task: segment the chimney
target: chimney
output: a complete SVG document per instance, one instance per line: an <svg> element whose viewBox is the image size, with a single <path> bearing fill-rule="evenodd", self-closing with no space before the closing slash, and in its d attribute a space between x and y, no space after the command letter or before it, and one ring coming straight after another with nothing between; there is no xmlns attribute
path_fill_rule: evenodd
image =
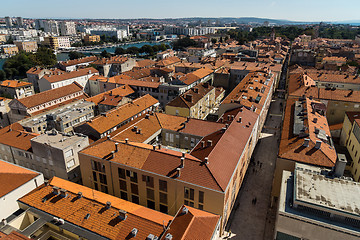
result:
<svg viewBox="0 0 360 240"><path fill-rule="evenodd" d="M59 195L60 193L59 188L57 186L53 186L52 190L53 188L53 192L52 193L56 195Z"/></svg>
<svg viewBox="0 0 360 240"><path fill-rule="evenodd" d="M117 141L115 144L115 152L118 152L118 147L119 143Z"/></svg>
<svg viewBox="0 0 360 240"><path fill-rule="evenodd" d="M185 158L185 152L182 152L182 157Z"/></svg>
<svg viewBox="0 0 360 240"><path fill-rule="evenodd" d="M82 192L78 192L77 195L77 196L79 199L83 197L83 196Z"/></svg>
<svg viewBox="0 0 360 240"><path fill-rule="evenodd" d="M141 134L141 129L139 128L137 132L137 134Z"/></svg>
<svg viewBox="0 0 360 240"><path fill-rule="evenodd" d="M313 123L317 123L317 120L319 119L315 118L313 119Z"/></svg>
<svg viewBox="0 0 360 240"><path fill-rule="evenodd" d="M315 134L318 134L319 133L319 129L317 128L315 128Z"/></svg>
<svg viewBox="0 0 360 240"><path fill-rule="evenodd" d="M161 149L161 144L159 144L158 147L158 149Z"/></svg>
<svg viewBox="0 0 360 240"><path fill-rule="evenodd" d="M318 140L316 140L315 150L316 149L320 149L321 147L321 145L322 141Z"/></svg>
<svg viewBox="0 0 360 240"><path fill-rule="evenodd" d="M309 147L309 143L310 139L306 138L305 138L302 146L305 147Z"/></svg>
<svg viewBox="0 0 360 240"><path fill-rule="evenodd" d="M138 230L139 229L133 228L131 232L131 235L134 237L136 237Z"/></svg>
<svg viewBox="0 0 360 240"><path fill-rule="evenodd" d="M338 154L338 156L335 166L334 172L336 177L342 177L346 166L347 162L346 156L343 154Z"/></svg>
<svg viewBox="0 0 360 240"><path fill-rule="evenodd" d="M203 162L206 164L210 163L208 161L208 157L205 157Z"/></svg>
<svg viewBox="0 0 360 240"><path fill-rule="evenodd" d="M188 213L189 209L185 207L184 206L181 212L183 216L184 215Z"/></svg>
<svg viewBox="0 0 360 240"><path fill-rule="evenodd" d="M242 121L242 117L239 117L238 119L238 123L241 123Z"/></svg>
<svg viewBox="0 0 360 240"><path fill-rule="evenodd" d="M184 162L185 158L183 157L181 157L181 161L180 168L184 168Z"/></svg>
<svg viewBox="0 0 360 240"><path fill-rule="evenodd" d="M228 129L229 125L227 122L225 125L226 129Z"/></svg>
<svg viewBox="0 0 360 240"><path fill-rule="evenodd" d="M60 196L64 198L68 197L67 196L67 192L66 194L67 190L63 189L60 189Z"/></svg>
<svg viewBox="0 0 360 240"><path fill-rule="evenodd" d="M153 150L155 151L156 150L156 146L154 144L153 146Z"/></svg>
<svg viewBox="0 0 360 240"><path fill-rule="evenodd" d="M206 141L201 141L202 147L203 148L205 148L206 147L205 142Z"/></svg>
<svg viewBox="0 0 360 240"><path fill-rule="evenodd" d="M198 88L193 88L193 91L196 93L198 93Z"/></svg>
<svg viewBox="0 0 360 240"><path fill-rule="evenodd" d="M127 144L128 144L129 139L127 137L125 140L126 145Z"/></svg>
<svg viewBox="0 0 360 240"><path fill-rule="evenodd" d="M145 117L145 119L149 119L149 114L146 114Z"/></svg>
<svg viewBox="0 0 360 240"><path fill-rule="evenodd" d="M176 177L180 177L181 173L181 168L177 167L179 168L176 168L176 174L177 172Z"/></svg>
<svg viewBox="0 0 360 240"><path fill-rule="evenodd" d="M107 200L105 208L108 209L111 207L111 203L112 202L108 201Z"/></svg>
<svg viewBox="0 0 360 240"><path fill-rule="evenodd" d="M167 233L165 237L165 240L172 240L173 238L172 234L168 233Z"/></svg>
<svg viewBox="0 0 360 240"><path fill-rule="evenodd" d="M212 146L212 140L207 140L207 146L210 147Z"/></svg>
<svg viewBox="0 0 360 240"><path fill-rule="evenodd" d="M125 210L119 209L119 214L118 218L120 218L122 220L126 220L127 216L127 212Z"/></svg>

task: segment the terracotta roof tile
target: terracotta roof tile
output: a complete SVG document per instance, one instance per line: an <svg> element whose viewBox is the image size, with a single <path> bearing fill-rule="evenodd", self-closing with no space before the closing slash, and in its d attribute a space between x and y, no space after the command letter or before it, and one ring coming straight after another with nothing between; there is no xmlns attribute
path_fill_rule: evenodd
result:
<svg viewBox="0 0 360 240"><path fill-rule="evenodd" d="M150 233L159 237L164 230L162 224L167 224L173 217L150 209L112 196L71 182L55 177L50 181L48 186L43 185L18 200L27 205L62 219L66 221L109 239L126 239L133 228L139 229L136 238L145 239ZM52 194L52 185L67 190L67 198L62 198ZM124 220L118 220L119 208L127 212L127 218ZM111 202L111 206L108 210L105 207L107 201ZM83 196L81 199L77 197L77 192L81 192ZM85 219L86 214L90 214L89 218ZM42 202L45 197L46 201Z"/></svg>
<svg viewBox="0 0 360 240"><path fill-rule="evenodd" d="M20 87L31 86L32 84L28 82L15 80L4 80L0 85L1 87L12 88L16 88Z"/></svg>
<svg viewBox="0 0 360 240"><path fill-rule="evenodd" d="M67 66L71 66L80 64L93 62L97 60L98 58L95 56L88 56L90 57L78 58L80 59L69 60L65 62L60 62L60 64L67 67Z"/></svg>
<svg viewBox="0 0 360 240"><path fill-rule="evenodd" d="M0 143L6 145L19 149L27 151L31 151L31 142L30 140L35 137L39 135L38 134L26 132L20 124L16 123L14 123L4 128L0 129Z"/></svg>
<svg viewBox="0 0 360 240"><path fill-rule="evenodd" d="M0 197L2 197L26 183L28 182L39 175L39 173L33 171L14 164L13 164L0 160Z"/></svg>
<svg viewBox="0 0 360 240"><path fill-rule="evenodd" d="M86 101L92 102L96 104L97 105L101 103L105 100L105 98L109 99L109 98L113 99L125 97L130 95L134 93L134 90L130 87L127 85L123 85L125 86L118 87L103 93L101 93L92 97L86 99Z"/></svg>
<svg viewBox="0 0 360 240"><path fill-rule="evenodd" d="M79 69L79 70L68 72L57 74L45 75L42 77L48 81L48 82L52 83L62 81L69 79L75 78L88 75L91 74L95 74L99 72L94 68L90 67L90 68Z"/></svg>
<svg viewBox="0 0 360 240"><path fill-rule="evenodd" d="M31 96L20 99L16 99L16 101L18 101L28 108L34 107L66 96L73 94L73 93L82 92L82 87L78 84L76 82L69 85L54 89L53 89L32 95Z"/></svg>

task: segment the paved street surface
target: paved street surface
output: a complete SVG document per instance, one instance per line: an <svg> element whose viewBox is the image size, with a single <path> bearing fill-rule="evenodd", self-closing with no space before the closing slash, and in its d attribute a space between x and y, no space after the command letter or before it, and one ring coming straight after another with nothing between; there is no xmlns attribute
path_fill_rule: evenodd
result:
<svg viewBox="0 0 360 240"><path fill-rule="evenodd" d="M280 134L281 112L280 102L284 100L274 98L271 103L269 113L254 153L254 162L250 164L243 184L236 201L227 226L223 239L227 239L236 240L240 239L249 240L260 240L264 239L269 240L273 238L273 230L275 223L275 217L276 209L270 209L270 202L271 188L278 147L278 141ZM227 236L231 233L230 237Z"/></svg>

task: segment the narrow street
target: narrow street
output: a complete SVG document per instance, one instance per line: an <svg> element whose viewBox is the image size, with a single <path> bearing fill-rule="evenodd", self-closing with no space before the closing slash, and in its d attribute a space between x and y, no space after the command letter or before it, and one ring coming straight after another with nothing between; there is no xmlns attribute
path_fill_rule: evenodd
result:
<svg viewBox="0 0 360 240"><path fill-rule="evenodd" d="M258 143L254 152L254 162L250 164L243 184L236 201L226 229L228 233L222 238L225 239L238 240L236 239L253 240L272 239L273 235L273 230L275 223L275 217L276 209L270 209L270 203L271 187L277 154L281 120L281 103L285 100L274 97L272 101L268 115ZM231 236L227 236L231 233Z"/></svg>

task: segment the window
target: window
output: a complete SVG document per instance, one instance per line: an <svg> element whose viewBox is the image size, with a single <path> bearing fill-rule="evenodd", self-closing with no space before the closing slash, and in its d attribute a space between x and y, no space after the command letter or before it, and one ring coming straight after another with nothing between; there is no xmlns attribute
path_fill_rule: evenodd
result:
<svg viewBox="0 0 360 240"><path fill-rule="evenodd" d="M69 169L75 165L75 162L73 158L72 161L71 159L68 163L67 161L67 168ZM49 160L49 164L52 165L53 165L53 161L51 160Z"/></svg>
<svg viewBox="0 0 360 240"><path fill-rule="evenodd" d="M147 198L153 200L154 200L154 194L155 196L154 191L154 190L147 188Z"/></svg>
<svg viewBox="0 0 360 240"><path fill-rule="evenodd" d="M101 191L105 193L108 193L108 189L107 186L103 185L101 185Z"/></svg>
<svg viewBox="0 0 360 240"><path fill-rule="evenodd" d="M139 204L139 197L135 195L132 195L132 202L138 204Z"/></svg>
<svg viewBox="0 0 360 240"><path fill-rule="evenodd" d="M184 187L184 198L185 198L189 199L194 200L194 189L186 187Z"/></svg>
<svg viewBox="0 0 360 240"><path fill-rule="evenodd" d="M161 180L159 180L159 190L165 192L167 192L167 181Z"/></svg>
<svg viewBox="0 0 360 240"><path fill-rule="evenodd" d="M73 156L73 150L71 149L65 152L65 158L67 158Z"/></svg>
<svg viewBox="0 0 360 240"><path fill-rule="evenodd" d="M165 133L165 141L167 141L168 143L169 139L169 133Z"/></svg>
<svg viewBox="0 0 360 240"><path fill-rule="evenodd" d="M154 178L150 176L144 175L143 174L142 179L145 183L146 181L146 186L149 187L154 188Z"/></svg>
<svg viewBox="0 0 360 240"><path fill-rule="evenodd" d="M120 198L126 200L127 200L127 193L122 191L120 191Z"/></svg>
<svg viewBox="0 0 360 240"><path fill-rule="evenodd" d="M131 193L139 195L137 194L139 194L138 191L138 185L133 183L131 183Z"/></svg>
<svg viewBox="0 0 360 240"><path fill-rule="evenodd" d="M137 173L129 170L126 170L126 176L130 177L130 181L137 183L138 182L137 177Z"/></svg>
<svg viewBox="0 0 360 240"><path fill-rule="evenodd" d="M92 168L93 170L105 173L105 165L102 164L102 163L92 160L91 162Z"/></svg>
<svg viewBox="0 0 360 240"><path fill-rule="evenodd" d="M94 184L94 188L95 190L99 190L98 187L98 185L95 181Z"/></svg>
<svg viewBox="0 0 360 240"><path fill-rule="evenodd" d="M160 203L168 204L166 203L168 203L167 194L161 192L159 193Z"/></svg>
<svg viewBox="0 0 360 240"><path fill-rule="evenodd" d="M107 184L107 179L105 174L99 174L100 183L105 184Z"/></svg>
<svg viewBox="0 0 360 240"><path fill-rule="evenodd" d="M203 191L199 191L199 203L204 203L204 192Z"/></svg>
<svg viewBox="0 0 360 240"><path fill-rule="evenodd" d="M203 210L203 205L202 204L198 204L198 209Z"/></svg>
<svg viewBox="0 0 360 240"><path fill-rule="evenodd" d="M97 181L97 176L96 172L93 171L93 181Z"/></svg>
<svg viewBox="0 0 360 240"><path fill-rule="evenodd" d="M160 204L160 212L167 214L168 212L168 207L166 205Z"/></svg>
<svg viewBox="0 0 360 240"><path fill-rule="evenodd" d="M127 191L127 185L126 181L122 180L119 180L120 185L120 189L126 191Z"/></svg>
<svg viewBox="0 0 360 240"><path fill-rule="evenodd" d="M170 134L170 142L174 142L174 134L170 133L169 136Z"/></svg>
<svg viewBox="0 0 360 240"><path fill-rule="evenodd" d="M155 202L150 200L147 200L147 207L151 209L154 209L155 211Z"/></svg>
<svg viewBox="0 0 360 240"><path fill-rule="evenodd" d="M124 169L120 168L118 168L118 170L119 178L126 179L126 173Z"/></svg>
<svg viewBox="0 0 360 240"><path fill-rule="evenodd" d="M190 201L186 200L184 200L184 204L191 207L194 207L194 203Z"/></svg>

